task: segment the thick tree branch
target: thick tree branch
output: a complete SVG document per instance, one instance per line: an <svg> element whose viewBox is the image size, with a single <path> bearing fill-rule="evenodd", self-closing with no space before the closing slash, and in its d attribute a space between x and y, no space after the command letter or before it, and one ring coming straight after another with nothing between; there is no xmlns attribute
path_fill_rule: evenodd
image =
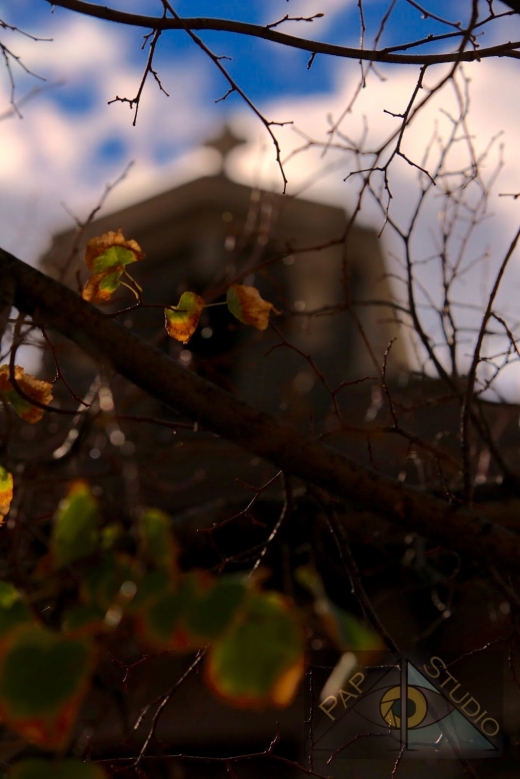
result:
<svg viewBox="0 0 520 779"><path fill-rule="evenodd" d="M271 416L255 409L182 367L160 351L100 312L69 289L0 249L0 274L10 274L16 285L14 303L20 311L31 316L36 324L51 326L70 339L96 359L105 363L148 393L210 430L274 464L288 474L292 474L337 496L347 498L364 509L382 515L388 520L459 551L487 561L499 561L513 570L520 560L520 536L467 511L458 510L442 501L376 473L318 442L307 437Z"/></svg>
<svg viewBox="0 0 520 779"><path fill-rule="evenodd" d="M319 54L373 62L415 65L431 65L435 64L476 61L490 57L519 55L520 41L506 43L491 47L462 52L458 49L452 52L428 55L416 55L396 54L386 50L370 50L354 48L307 39L283 33L273 28L234 20L197 17L191 18L185 17L176 19L163 17L156 17L134 14L89 3L82 0L44 0L52 6L58 6L79 13L112 22L155 30L209 30L235 33L266 40L296 49L307 51L314 55Z"/></svg>
<svg viewBox="0 0 520 779"><path fill-rule="evenodd" d="M15 283L14 279L7 269L0 268L0 355L1 351L2 340L8 325L9 318L14 301Z"/></svg>

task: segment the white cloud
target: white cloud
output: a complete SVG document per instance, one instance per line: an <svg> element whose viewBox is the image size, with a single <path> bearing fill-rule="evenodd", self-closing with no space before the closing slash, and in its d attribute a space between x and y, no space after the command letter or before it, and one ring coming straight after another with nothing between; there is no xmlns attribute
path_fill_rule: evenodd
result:
<svg viewBox="0 0 520 779"><path fill-rule="evenodd" d="M470 104L468 130L476 157L482 154L494 136L503 133L486 161L481 164L483 179L490 177L500 157L500 144L504 145L505 166L490 196L488 218L476 230L468 246L467 262L488 250L488 258L470 274L461 276L454 288L454 294L461 303L484 303L498 267L520 222L520 200L500 197L500 193L520 193L520 158L517 141L517 129L520 124L520 103L507 97L515 94L517 78L516 62L500 59L467 65L464 70L470 81ZM355 63L341 64L337 68L337 92L333 95L275 101L263 108L267 118L292 118L295 127L274 128L286 157L303 143L295 128L322 144L328 142L330 123L327 117L337 120L349 103L358 75ZM381 141L399 127L399 120L384 111L401 114L407 106L418 72L416 68L385 68L385 82L373 77L361 93L353 111L341 122L341 131L356 141L362 136L364 118L369 129L365 148L377 148ZM356 203L359 179L343 180L355 165L352 156L330 148L324 157L319 147L293 157L286 167L289 183L288 192L351 207ZM282 184L271 141L263 128L244 112L240 119L242 130L248 130L255 139L247 149L236 149L230 163L231 174L238 179L251 181L279 193ZM402 147L408 158L420 164L435 127L442 138L447 138L452 126L449 115L458 116L457 95L449 84L431 102L406 132ZM419 196L418 171L401 159L395 159L389 176L393 197L390 212L402 227L407 224ZM439 224L444 202L440 185L432 191L412 243L416 258L423 259L439 251ZM520 290L519 256L518 252L509 267L497 301L497 310L513 314L511 322L518 320L518 294ZM439 260L417 268L418 277L438 304L442 295ZM470 160L467 143L460 139L452 148L449 159L453 171L468 167ZM380 229L385 221L381 213L368 198L359 216ZM402 245L387 226L382 236L388 249L402 257ZM460 324L465 327L477 325L477 316L460 307L458 314ZM518 374L510 371L510 380L501 386L505 391L517 393ZM442 77L441 69L437 68L424 79L428 87ZM425 321L430 331L438 328L437 316L426 315ZM434 143L431 157L435 158L440 153ZM471 341L469 337L465 350L469 355ZM422 90L418 100L427 93ZM461 234L462 222L456 232Z"/></svg>
<svg viewBox="0 0 520 779"><path fill-rule="evenodd" d="M344 14L346 10L356 6L355 0L311 0L301 0L296 4L281 3L277 0L270 0L264 2L262 8L262 24L273 24L287 15L293 18L303 17L307 19L320 13L324 15L310 22L300 21L284 21L277 29L282 32L304 38L310 38L324 40L339 14Z"/></svg>
<svg viewBox="0 0 520 779"><path fill-rule="evenodd" d="M163 82L169 98L160 91L151 77L146 85L136 127L132 126L133 114L125 104L106 105L115 95L135 97L143 71L135 64L125 32L89 19L68 15L53 30L54 43L50 44L17 39L16 52L33 71L44 73L49 80L65 79L68 99L74 101L76 91L88 89L92 94L92 108L85 112L56 101L57 92L45 92L23 107L24 120L14 117L0 123L0 229L3 247L32 262L36 260L56 228L70 222L61 204L65 202L79 216L86 215L97 201L106 183L114 179L128 161L135 160L134 172L129 180L128 197L138 198L138 186L150 188L150 180L161 181L180 145L188 146L211 132L213 112L211 102L206 100L208 78L202 60L195 62L190 57L173 72L164 68ZM119 159L110 161L99 154L104 143L117 140L123 149ZM0 107L9 105L9 86L5 79L0 84ZM29 79L21 79L25 88Z"/></svg>
<svg viewBox="0 0 520 779"><path fill-rule="evenodd" d="M92 109L72 112L45 93L24 108L25 118L0 122L0 230L2 246L33 263L48 241L53 230L66 224L68 219L60 204L63 200L81 217L95 204L107 181L113 180L130 158L136 161L135 169L109 202L111 209L146 197L177 182L216 169L212 152L200 149L199 143L213 134L215 114L208 87L210 81L204 60L187 55L182 68L161 67L160 73L170 98L161 93L151 78L146 87L137 125L134 129L128 105L105 105L115 94L134 96L142 74L134 59L136 35L123 34L119 28L73 15L63 15L53 27L54 44L17 39L15 50L32 69L54 79L66 78L69 96L82 89L92 90ZM487 274L491 278L519 222L520 200L497 197L499 192L520 192L520 156L517 150L517 129L520 124L520 103L516 100L517 62L503 59L465 66L471 82L470 126L477 152L485 148L490 138L503 130L506 166L489 204L498 216L484 224L471 248L477 250L489 244L490 257L474 284L463 278L456 293L469 301L479 299L479 284ZM336 121L347 106L359 77L359 64L337 61L335 94L280 99L262 107L267 118L275 120L293 119L294 126L274 128L285 158L303 143L295 128L317 141L327 142L331 116ZM368 143L375 145L400 122L384 111L403 112L410 95L418 69L384 68L385 82L374 76L340 126L343 133L358 140L365 118L370 131ZM293 157L286 165L290 193L352 207L357 191L356 180L342 181L352 168L352 158L331 147L323 158L320 148ZM270 138L258 120L244 109L232 114L237 131L245 132L252 141L232 154L228 165L230 176L280 192L281 180ZM451 123L442 112L454 105L454 94L447 87L406 133L403 149L410 158L420 162L436 121L445 136ZM404 221L417 192L417 172L399 159L392 174L393 214ZM433 250L429 231L436 229L441 199L432 197L415 248L423 258ZM520 284L516 259L506 279L501 306L515 310ZM118 138L125 151L115 163L100 160L99 150L104 143ZM326 18L306 27L318 30L344 8L344 2L329 0ZM360 218L381 226L382 216L368 200ZM9 103L9 88L5 78L0 83L0 110ZM307 15L319 9L320 3L300 2L297 14ZM426 269L424 277L432 289L438 289L438 271ZM462 142L454 147L453 166L465 164ZM399 249L388 228L383 235L388 248ZM427 73L427 84L440 76L440 67ZM180 146L188 149L180 161L173 161Z"/></svg>

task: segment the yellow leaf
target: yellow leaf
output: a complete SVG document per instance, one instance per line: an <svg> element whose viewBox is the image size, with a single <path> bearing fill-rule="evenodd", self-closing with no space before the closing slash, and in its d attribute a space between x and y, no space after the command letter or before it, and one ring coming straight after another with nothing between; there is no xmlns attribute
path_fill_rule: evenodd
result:
<svg viewBox="0 0 520 779"><path fill-rule="evenodd" d="M9 378L10 374L9 366L5 364L0 367L0 398L11 403L15 411L21 418L30 423L37 423L43 417L43 409L31 404L30 401L20 395L13 386ZM30 374L25 374L24 369L19 366L14 367L14 378L21 390L29 399L33 399L41 404L48 405L52 400L52 384L36 378Z"/></svg>
<svg viewBox="0 0 520 779"><path fill-rule="evenodd" d="M197 328L201 312L205 305L204 301L200 296L195 293L187 291L182 294L178 306L167 309L165 309L165 326L169 336L185 344L187 343Z"/></svg>
<svg viewBox="0 0 520 779"><path fill-rule="evenodd" d="M13 496L13 479L12 474L0 465L0 525L8 513Z"/></svg>
<svg viewBox="0 0 520 779"><path fill-rule="evenodd" d="M227 302L230 312L240 321L262 331L267 329L269 322L269 317L271 309L276 315L282 313L275 309L274 305L262 299L256 287L234 284L229 287L227 294Z"/></svg>

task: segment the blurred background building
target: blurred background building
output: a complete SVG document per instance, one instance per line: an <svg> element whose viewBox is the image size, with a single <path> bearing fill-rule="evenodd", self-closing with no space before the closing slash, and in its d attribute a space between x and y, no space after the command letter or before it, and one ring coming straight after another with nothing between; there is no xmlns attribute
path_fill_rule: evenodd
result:
<svg viewBox="0 0 520 779"><path fill-rule="evenodd" d="M208 144L222 153L221 173L197 179L89 223L71 259L70 252L75 236L74 229L55 236L50 252L43 258L43 270L61 278L65 262L68 266L63 281L77 288L78 278L85 278L84 247L88 239L121 227L126 238L137 240L147 257L129 270L143 289L143 302L157 307L131 311L119 320L145 338L159 341L181 363L234 392L256 406L301 423L311 411L324 422L330 406L330 393L321 385L317 374L295 349L273 348L283 340L273 329L261 334L237 323L224 306L205 309L197 331L187 346L171 341L164 334L162 305L176 305L183 290L193 290L212 303L224 299L227 286L238 278L240 282L258 287L264 298L272 302L283 315L272 319L282 335L301 353L311 356L331 387L380 371L386 347L398 334L390 308L381 304L392 300L376 231L355 226L347 230L348 216L343 209L251 188L230 180L225 173L225 157L242 141L225 128L219 137ZM402 335L393 345L389 371L394 373L407 363ZM136 303L126 290L111 310ZM73 367L77 377L83 362L76 354ZM377 306L368 305L368 301L379 301ZM352 310L346 310L346 297Z"/></svg>

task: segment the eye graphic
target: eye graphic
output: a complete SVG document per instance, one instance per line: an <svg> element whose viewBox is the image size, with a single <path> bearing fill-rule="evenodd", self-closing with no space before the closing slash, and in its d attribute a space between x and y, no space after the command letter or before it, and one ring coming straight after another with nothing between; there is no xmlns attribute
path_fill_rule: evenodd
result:
<svg viewBox="0 0 520 779"><path fill-rule="evenodd" d="M418 686L407 685L407 730L427 727L447 716L455 707L441 695L433 690ZM398 731L401 727L401 686L393 686L376 689L369 693L356 706L357 713L369 722Z"/></svg>
<svg viewBox="0 0 520 779"><path fill-rule="evenodd" d="M397 686L389 689L382 697L380 703L380 710L383 720L392 728L401 728L401 688ZM422 691L416 687L408 687L407 692L407 727L410 728L418 727L424 720L428 711L428 706L427 701Z"/></svg>

